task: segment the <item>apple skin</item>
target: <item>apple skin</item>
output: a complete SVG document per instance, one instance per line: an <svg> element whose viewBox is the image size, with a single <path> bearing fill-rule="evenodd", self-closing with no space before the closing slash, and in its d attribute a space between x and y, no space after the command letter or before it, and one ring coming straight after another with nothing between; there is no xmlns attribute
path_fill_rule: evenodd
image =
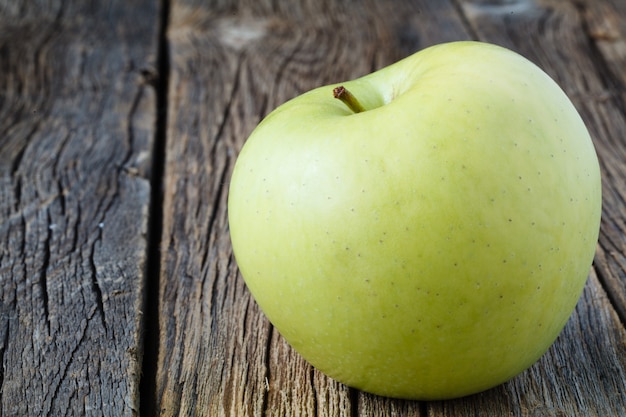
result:
<svg viewBox="0 0 626 417"><path fill-rule="evenodd" d="M318 88L285 103L268 115L252 133L238 157L230 184L228 212L234 255L248 288L273 325L295 349L316 368L346 385L384 396L426 400L453 398L479 392L503 383L532 365L553 343L573 311L587 279L598 236L601 210L601 186L598 160L587 129L570 100L549 76L522 56L498 46L476 42L455 42L433 46L372 74L343 84L368 110L355 114L332 95L332 86Z"/></svg>

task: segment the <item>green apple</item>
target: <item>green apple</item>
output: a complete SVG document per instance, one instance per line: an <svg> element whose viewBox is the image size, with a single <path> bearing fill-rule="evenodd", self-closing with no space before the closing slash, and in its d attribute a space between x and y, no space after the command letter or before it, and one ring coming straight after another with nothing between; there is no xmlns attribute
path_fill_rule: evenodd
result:
<svg viewBox="0 0 626 417"><path fill-rule="evenodd" d="M477 42L455 42L430 47L377 72L340 85L317 88L278 107L253 131L238 157L231 180L228 210L233 250L241 272L252 295L277 330L313 366L341 382L374 394L411 399L446 399L475 393L503 383L533 364L553 343L571 314L585 284L597 242L601 210L600 168L589 133L570 100L550 77L530 61L503 47Z"/></svg>

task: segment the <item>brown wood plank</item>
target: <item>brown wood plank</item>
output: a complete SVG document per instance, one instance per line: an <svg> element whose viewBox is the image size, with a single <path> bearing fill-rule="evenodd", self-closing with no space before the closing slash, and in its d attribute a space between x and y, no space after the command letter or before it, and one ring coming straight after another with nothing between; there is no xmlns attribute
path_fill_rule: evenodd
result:
<svg viewBox="0 0 626 417"><path fill-rule="evenodd" d="M592 23L582 2L539 1L495 2L467 1L361 1L358 6L330 0L281 2L235 0L201 4L188 0L173 0L168 33L170 72L159 320L160 338L156 385L156 404L159 415L270 416L533 416L616 415L625 414L625 333L618 317L619 303L610 304L624 295L624 260L623 185L618 178L624 178L623 106L606 94L605 72L621 73L616 59L613 66L595 62L598 53L589 37ZM472 37L501 44L521 52L552 74L574 100L589 125L597 145L605 178L605 206L601 242L588 285L573 317L555 345L537 364L510 382L485 393L453 401L425 403L387 399L366 394L334 382L306 364L273 329L254 303L237 271L229 241L226 208L228 181L238 151L257 122L277 105L313 87L360 76L434 43ZM589 2L599 7L613 7L619 2ZM602 239L612 239L615 245L602 244ZM615 286L606 285L606 276L614 280Z"/></svg>
<svg viewBox="0 0 626 417"><path fill-rule="evenodd" d="M155 90L146 80L154 75L158 35L158 2L134 1L131 8L126 1L96 2L72 1L6 1L0 1L0 404L0 416L46 416L75 415L127 416L138 415L142 344L142 316L147 224L150 195L150 174L156 114Z"/></svg>
<svg viewBox="0 0 626 417"><path fill-rule="evenodd" d="M377 69L430 44L467 36L452 4L448 2L363 2L358 8L336 2L283 2L255 1L224 4L193 5L184 1L173 1L168 34L171 72L169 95L162 273L160 326L161 336L157 382L157 405L162 415L263 415L282 416L305 415L335 416L356 414L358 408L371 411L367 415L386 415L389 410L405 410L407 415L420 415L419 406L398 406L388 401L371 401L369 397L353 398L356 393L320 374L304 362L271 327L249 295L235 265L229 240L226 213L227 185L235 158L248 134L265 114L284 101L315 86L356 77Z"/></svg>

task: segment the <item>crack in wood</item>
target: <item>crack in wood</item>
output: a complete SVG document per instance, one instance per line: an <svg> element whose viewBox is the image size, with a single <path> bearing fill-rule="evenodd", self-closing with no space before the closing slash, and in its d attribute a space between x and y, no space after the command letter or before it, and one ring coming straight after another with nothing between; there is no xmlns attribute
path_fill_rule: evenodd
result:
<svg viewBox="0 0 626 417"><path fill-rule="evenodd" d="M48 270L50 262L50 242L53 237L53 226L49 210L46 211L47 222L43 225L47 225L46 237L43 240L43 248L41 248L42 255L43 257L42 262L39 268L39 275L38 282L41 293L41 297L43 310L43 313L47 328L47 334L51 336L51 327L49 303L48 282Z"/></svg>
<svg viewBox="0 0 626 417"><path fill-rule="evenodd" d="M106 318L106 307L104 303L103 290L98 277L99 275L96 261L94 259L97 244L102 240L102 227L99 225L96 239L92 242L88 256L90 270L88 274L90 277L91 289L95 296L97 310L100 317L100 322L106 334L108 335L109 331Z"/></svg>
<svg viewBox="0 0 626 417"><path fill-rule="evenodd" d="M142 351L141 358L141 367L142 375L139 382L139 410L144 415L155 416L160 413L157 398L161 398L162 393L157 391L157 370L159 363L160 333L160 311L159 304L160 296L163 226L163 183L168 115L168 90L170 78L170 59L167 36L171 7L170 0L161 0L158 21L159 26L158 31L156 68L150 73L142 73L143 77L156 91L156 121L151 169L150 170L150 188L148 240L147 255L144 282L144 295L141 303L143 312L141 320L143 332L140 343Z"/></svg>

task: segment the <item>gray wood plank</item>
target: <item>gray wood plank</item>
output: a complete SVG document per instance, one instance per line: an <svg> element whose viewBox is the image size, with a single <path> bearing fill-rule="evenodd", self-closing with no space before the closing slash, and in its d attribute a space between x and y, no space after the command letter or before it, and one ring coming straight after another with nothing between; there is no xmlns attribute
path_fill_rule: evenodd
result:
<svg viewBox="0 0 626 417"><path fill-rule="evenodd" d="M0 415L60 416L65 415L125 416L138 415L142 346L142 316L150 193L150 175L156 116L155 91L148 81L155 73L158 27L158 3L146 0L133 2L33 1L0 1L0 222Z"/></svg>

